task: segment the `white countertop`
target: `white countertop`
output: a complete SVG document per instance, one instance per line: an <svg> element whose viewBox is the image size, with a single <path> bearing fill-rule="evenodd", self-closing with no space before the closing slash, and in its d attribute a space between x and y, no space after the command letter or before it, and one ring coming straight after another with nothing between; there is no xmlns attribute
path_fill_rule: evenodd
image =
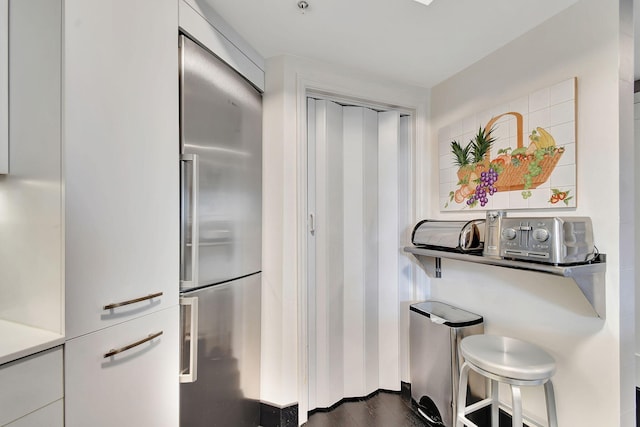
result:
<svg viewBox="0 0 640 427"><path fill-rule="evenodd" d="M64 336L57 333L4 320L0 320L0 365L60 345L64 343Z"/></svg>

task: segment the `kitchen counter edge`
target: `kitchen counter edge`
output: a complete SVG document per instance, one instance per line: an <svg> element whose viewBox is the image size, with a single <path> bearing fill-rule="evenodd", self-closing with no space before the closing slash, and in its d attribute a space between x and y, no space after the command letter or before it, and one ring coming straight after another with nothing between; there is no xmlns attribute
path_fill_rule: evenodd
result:
<svg viewBox="0 0 640 427"><path fill-rule="evenodd" d="M48 349L64 344L65 336L54 332L9 321L0 319L0 366Z"/></svg>

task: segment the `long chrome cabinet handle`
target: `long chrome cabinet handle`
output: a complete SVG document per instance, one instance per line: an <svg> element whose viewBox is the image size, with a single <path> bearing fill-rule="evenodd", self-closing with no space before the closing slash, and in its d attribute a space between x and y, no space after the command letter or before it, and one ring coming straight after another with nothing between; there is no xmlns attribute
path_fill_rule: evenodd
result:
<svg viewBox="0 0 640 427"><path fill-rule="evenodd" d="M162 335L164 331L161 331L156 333L152 334L145 338L123 347L117 349L113 349L108 352L104 354L104 358L108 358L113 356L131 349L152 340Z"/></svg>
<svg viewBox="0 0 640 427"><path fill-rule="evenodd" d="M136 303L148 300L159 297L163 295L163 292L159 292L145 296L129 300L121 302L109 304L104 306L102 310L110 310L119 307Z"/></svg>
<svg viewBox="0 0 640 427"><path fill-rule="evenodd" d="M197 365L198 343L198 297L182 297L180 300L180 305L186 307L190 307L190 320L189 341L189 366L188 373L180 373L179 378L179 382L184 383L191 383L197 381ZM181 345L183 345L186 340L187 331L184 331L184 335L181 339Z"/></svg>
<svg viewBox="0 0 640 427"><path fill-rule="evenodd" d="M181 154L181 162L191 162L192 166L190 207L190 211L192 216L191 227L191 277L189 281L186 277L181 277L181 288L188 288L197 286L198 282L199 240L198 196L199 188L199 176L198 155L194 154ZM187 219L184 214L185 204L184 200L186 188L182 188L181 202L183 211L181 216L186 230ZM181 242L182 248L186 248L187 236L181 233Z"/></svg>

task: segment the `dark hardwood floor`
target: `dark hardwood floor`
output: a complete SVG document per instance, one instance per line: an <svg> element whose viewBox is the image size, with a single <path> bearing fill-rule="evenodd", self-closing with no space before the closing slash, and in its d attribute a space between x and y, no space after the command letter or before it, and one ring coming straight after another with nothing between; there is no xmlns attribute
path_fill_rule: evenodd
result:
<svg viewBox="0 0 640 427"><path fill-rule="evenodd" d="M303 425L309 427L433 427L417 414L411 403L410 394L380 391L372 396L342 403L330 411L326 412L318 411L309 416L308 422ZM491 423L490 408L486 407L469 415L469 419L481 427L489 427ZM510 416L501 410L499 421L499 427L508 427L512 425Z"/></svg>
<svg viewBox="0 0 640 427"><path fill-rule="evenodd" d="M411 409L411 400L398 393L380 391L376 394L368 398L363 398L356 401L348 401L341 404L329 412L315 412L309 418L306 427L424 427L428 425Z"/></svg>

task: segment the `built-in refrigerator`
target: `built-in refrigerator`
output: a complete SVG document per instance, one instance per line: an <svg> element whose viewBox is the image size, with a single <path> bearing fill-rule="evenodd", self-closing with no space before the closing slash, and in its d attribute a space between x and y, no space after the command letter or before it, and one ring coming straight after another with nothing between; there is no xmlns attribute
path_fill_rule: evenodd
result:
<svg viewBox="0 0 640 427"><path fill-rule="evenodd" d="M180 51L181 197L181 330L180 421L182 427L216 426L225 427L259 426L261 283L261 248L262 94L224 62L185 35L181 35L179 42Z"/></svg>

